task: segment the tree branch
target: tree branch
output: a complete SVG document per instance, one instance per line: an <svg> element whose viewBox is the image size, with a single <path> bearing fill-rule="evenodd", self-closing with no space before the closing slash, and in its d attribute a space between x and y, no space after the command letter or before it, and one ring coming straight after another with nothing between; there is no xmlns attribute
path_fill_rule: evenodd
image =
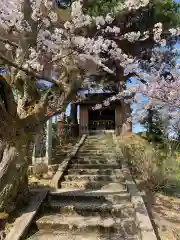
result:
<svg viewBox="0 0 180 240"><path fill-rule="evenodd" d="M17 44L14 42L12 42L9 40L0 36L0 41L6 44L7 43L12 46L18 48L18 44Z"/></svg>
<svg viewBox="0 0 180 240"><path fill-rule="evenodd" d="M42 75L35 73L34 72L23 67L17 66L19 65L11 61L7 58L1 53L0 54L0 59L2 59L6 64L15 68L24 72L28 75L36 78L39 80L44 80L48 82L50 82L54 84L59 85L59 82L53 79L46 77L45 77Z"/></svg>

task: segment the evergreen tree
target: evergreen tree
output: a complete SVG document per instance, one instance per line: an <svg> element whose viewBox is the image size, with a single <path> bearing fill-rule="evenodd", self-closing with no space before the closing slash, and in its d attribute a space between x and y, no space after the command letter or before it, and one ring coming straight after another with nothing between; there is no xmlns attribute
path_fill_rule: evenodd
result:
<svg viewBox="0 0 180 240"><path fill-rule="evenodd" d="M161 113L160 113L159 109L158 109L154 107L150 107L147 111L147 115L144 118L141 123L146 127L147 131L147 137L150 142L157 143L162 143L163 140L165 136L165 127L163 121L161 117Z"/></svg>

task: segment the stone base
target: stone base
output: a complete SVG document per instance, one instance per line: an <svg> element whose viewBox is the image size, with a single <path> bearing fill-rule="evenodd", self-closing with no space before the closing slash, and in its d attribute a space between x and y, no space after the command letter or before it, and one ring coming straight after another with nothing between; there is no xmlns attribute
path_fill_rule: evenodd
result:
<svg viewBox="0 0 180 240"><path fill-rule="evenodd" d="M56 172L59 166L58 164L53 164L55 165L48 165L48 171L51 172ZM29 165L28 171L28 175L32 175L34 172L34 167L32 164L30 167Z"/></svg>
<svg viewBox="0 0 180 240"><path fill-rule="evenodd" d="M32 157L32 164L34 165L40 163L44 163L48 165L52 164L51 163L51 159L47 157L39 157L35 158L37 157Z"/></svg>

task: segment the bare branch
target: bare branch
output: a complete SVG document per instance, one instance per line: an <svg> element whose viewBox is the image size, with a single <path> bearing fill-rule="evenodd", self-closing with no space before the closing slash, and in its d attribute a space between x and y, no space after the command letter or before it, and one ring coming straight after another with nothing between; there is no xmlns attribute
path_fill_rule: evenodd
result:
<svg viewBox="0 0 180 240"><path fill-rule="evenodd" d="M18 44L14 42L12 42L9 40L0 36L0 41L6 44L7 43L12 46L18 48Z"/></svg>
<svg viewBox="0 0 180 240"><path fill-rule="evenodd" d="M73 54L72 53L71 51L70 53L69 53L66 55L62 56L59 58L49 61L48 64L53 63L60 61L65 58ZM75 51L74 50L74 52L75 52Z"/></svg>

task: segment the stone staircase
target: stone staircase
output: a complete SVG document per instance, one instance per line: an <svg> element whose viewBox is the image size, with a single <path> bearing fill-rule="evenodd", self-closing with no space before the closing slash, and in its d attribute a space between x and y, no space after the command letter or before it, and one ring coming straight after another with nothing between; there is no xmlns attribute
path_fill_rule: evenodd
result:
<svg viewBox="0 0 180 240"><path fill-rule="evenodd" d="M60 187L57 191L51 191L49 195L48 206L44 211L36 220L37 232L31 235L28 239L39 240L138 240L139 230L136 224L135 217L135 210L131 202L131 198L126 186L124 177L121 168L121 162L117 158L116 153L111 134L102 135L96 135L88 136L85 142L78 152L75 158L72 159L70 166L64 177Z"/></svg>

